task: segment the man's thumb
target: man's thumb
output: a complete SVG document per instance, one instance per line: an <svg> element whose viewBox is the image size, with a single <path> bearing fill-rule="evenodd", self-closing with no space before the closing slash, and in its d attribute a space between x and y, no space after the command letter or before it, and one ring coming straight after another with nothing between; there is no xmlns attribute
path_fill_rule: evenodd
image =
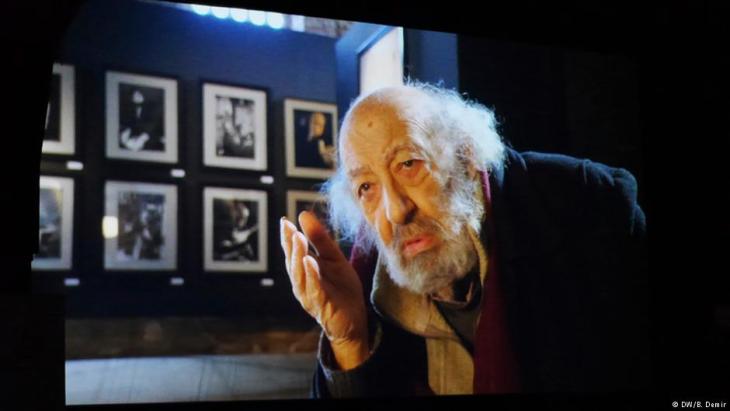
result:
<svg viewBox="0 0 730 411"><path fill-rule="evenodd" d="M342 254L337 244L330 236L327 229L317 218L314 213L307 211L302 211L298 217L299 223L305 236L309 239L316 248L319 253L320 257L327 259L333 259Z"/></svg>

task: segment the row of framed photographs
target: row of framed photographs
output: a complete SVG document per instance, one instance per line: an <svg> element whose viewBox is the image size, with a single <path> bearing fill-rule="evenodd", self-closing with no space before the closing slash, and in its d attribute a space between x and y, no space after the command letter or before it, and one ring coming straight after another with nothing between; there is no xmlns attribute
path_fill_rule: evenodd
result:
<svg viewBox="0 0 730 411"><path fill-rule="evenodd" d="M106 157L115 159L167 163L178 163L178 84L177 79L112 71L106 71ZM267 90L211 83L202 83L203 138L203 164L207 166L261 171L267 169L267 148L269 144L267 133ZM338 114L336 104L288 98L284 100L285 141L286 151L286 172L289 177L328 178L334 169ZM46 119L46 131L42 153L71 155L75 154L75 71L74 66L56 63L53 67L51 90Z"/></svg>
<svg viewBox="0 0 730 411"><path fill-rule="evenodd" d="M177 185L121 181L106 181L105 186L104 216L101 225L104 242L104 270L133 270L156 271L177 269L178 200ZM268 272L268 193L261 190L215 187L204 187L202 192L203 200L203 271L226 272ZM40 176L39 250L32 262L33 270L72 270L73 234L75 225L73 220L74 198L74 179L68 177ZM301 210L312 210L322 218L326 218L326 205L320 193L312 191L288 190L287 195L287 215L293 222Z"/></svg>

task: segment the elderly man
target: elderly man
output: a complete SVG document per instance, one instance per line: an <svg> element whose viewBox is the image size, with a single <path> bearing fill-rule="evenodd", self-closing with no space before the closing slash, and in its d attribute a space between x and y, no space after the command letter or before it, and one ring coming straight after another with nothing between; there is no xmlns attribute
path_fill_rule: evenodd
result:
<svg viewBox="0 0 730 411"><path fill-rule="evenodd" d="M644 215L636 201L636 181L627 171L560 155L516 152L504 146L497 132L493 113L479 104L462 100L457 93L420 83L377 90L356 100L344 118L338 148L338 170L326 187L332 223L343 237L355 240L351 259L346 258L313 213L299 214L300 232L292 222L281 219L281 242L295 297L323 329L312 393L318 397L376 396L564 391L609 391L648 388L648 335Z"/></svg>

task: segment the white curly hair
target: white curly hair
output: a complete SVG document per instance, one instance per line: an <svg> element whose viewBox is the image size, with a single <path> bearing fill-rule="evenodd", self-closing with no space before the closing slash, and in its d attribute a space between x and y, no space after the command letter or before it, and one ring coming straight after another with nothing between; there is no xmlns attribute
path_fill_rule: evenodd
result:
<svg viewBox="0 0 730 411"><path fill-rule="evenodd" d="M465 170L469 159L482 170L494 170L503 168L505 153L505 145L497 131L497 123L493 111L479 103L462 97L458 92L435 85L409 80L404 86L385 87L359 97L353 101L344 117L337 149L337 168L334 174L323 186L321 190L328 202L330 224L345 241L353 242L359 233L365 233L361 245L368 247L373 244L374 231L370 229L350 187L350 182L342 160L343 143L346 138L347 127L356 108L364 102L390 104L397 108L399 115L406 123L411 137L430 154L438 169L447 171L435 176L442 186L446 185L450 177ZM462 189L462 194L449 197L452 203L452 211L464 215L470 225L478 232L484 207L468 192Z"/></svg>

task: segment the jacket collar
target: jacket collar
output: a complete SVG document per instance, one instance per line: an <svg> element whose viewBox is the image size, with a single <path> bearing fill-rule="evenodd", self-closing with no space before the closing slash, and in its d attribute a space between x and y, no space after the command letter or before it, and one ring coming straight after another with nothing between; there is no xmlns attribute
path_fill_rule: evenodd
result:
<svg viewBox="0 0 730 411"><path fill-rule="evenodd" d="M543 202L528 177L528 165L520 154L508 148L504 167L493 170L488 174L490 192L489 196L492 215L488 220L493 226L496 246L498 250L500 261L505 263L516 259L540 256L550 254L561 242L562 237L561 232L555 224L543 206Z"/></svg>

